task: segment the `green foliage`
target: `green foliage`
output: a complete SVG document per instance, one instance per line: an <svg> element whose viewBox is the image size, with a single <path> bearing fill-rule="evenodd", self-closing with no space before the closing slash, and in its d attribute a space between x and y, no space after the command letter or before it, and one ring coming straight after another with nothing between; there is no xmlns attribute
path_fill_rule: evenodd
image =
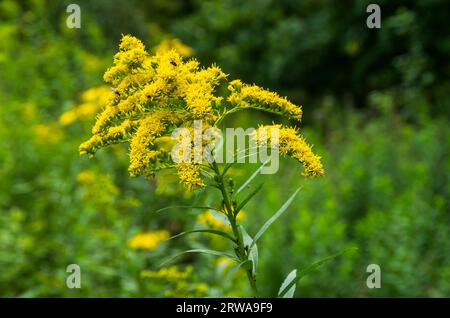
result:
<svg viewBox="0 0 450 318"><path fill-rule="evenodd" d="M285 93L303 102L308 126L302 132L316 145L314 149L325 161L326 176L301 185L295 163L286 159L277 175L255 176L251 189L243 190L239 197L252 196L240 213L247 215L242 223L252 237L298 187L303 187L288 209L258 241L258 283L260 296L277 295L286 276L295 267L298 274L316 261L357 245L358 253L344 255L325 264L297 282L294 297L339 296L375 297L450 296L450 205L450 149L448 57L450 49L447 24L449 12L446 1L382 1L382 30L365 29L366 2L288 1L131 1L81 1L83 27L79 31L65 28L65 1L3 1L0 6L0 296L59 296L70 297L137 296L141 297L208 296L247 296L250 292L244 272L251 263L245 260L235 267L226 260L191 253L180 258L178 265L160 272L158 266L165 257L187 250L231 250L231 242L218 235L191 234L160 244L154 251L130 249L129 240L137 233L165 229L171 236L202 227L196 217L219 200L218 194L185 194L172 175L161 173L157 180L130 179L126 171L127 161L123 147L112 148L91 162L78 156L77 147L89 134L91 123L76 122L69 126L58 124L59 115L80 102L80 93L98 84L121 34L132 33L155 44L172 32L194 48L203 62L216 61L226 72ZM66 288L66 266L73 263L81 265L82 289ZM381 267L381 289L366 288L366 267L373 262ZM256 117L250 114L228 121L226 125L248 127L261 120L272 122L272 117ZM234 165L229 172L241 186L258 167L249 165L244 170ZM162 213L155 213L165 206L175 207ZM257 192L252 192L262 181L265 185ZM204 208L184 208L193 201L195 206Z"/></svg>
<svg viewBox="0 0 450 318"><path fill-rule="evenodd" d="M262 272L269 272L263 286L274 280L282 281L291 269L278 259L289 259L291 264L299 264L300 269L305 268L315 260L355 245L359 247L359 253L343 257L319 269L312 275L305 277L297 286L296 296L448 296L445 280L450 265L444 237L449 230L448 184L450 169L448 136L450 132L447 120L428 121L422 126L414 128L391 113L388 117L371 118L369 124L366 117L350 114L343 126L329 132L330 143L327 150L316 150L326 159L327 177L304 186L299 204L294 203L298 212L287 215L283 226L273 228L261 242L262 250L269 248L260 258L270 260L263 264ZM382 272L382 288L371 290L365 286L366 266L372 263L379 264ZM282 243L277 242L288 226L290 233ZM270 207L277 194L265 193ZM279 249L279 244L291 247L286 252ZM282 177L272 182L275 189ZM273 286L267 293L273 293L277 286ZM287 185L296 182L283 180ZM284 178L290 178L287 170ZM264 215L267 208L261 207ZM286 187L282 182L278 187ZM256 207L249 205L250 210Z"/></svg>
<svg viewBox="0 0 450 318"><path fill-rule="evenodd" d="M188 17L177 22L173 32L195 48L198 55L206 61L215 61L227 72L247 81L251 81L283 91L288 95L297 97L293 102L302 102L311 107L320 102L326 93L357 107L369 106L369 95L372 90L392 91L401 102L401 108L413 118L423 112L449 115L448 78L450 39L446 22L450 17L447 0L440 0L415 2L409 1L377 1L381 8L382 25L380 30L369 30L366 26L366 8L370 1L340 1L333 3L326 1L259 0L253 1L226 0L204 1L195 1L197 9ZM434 106L428 108L427 102L432 102Z"/></svg>

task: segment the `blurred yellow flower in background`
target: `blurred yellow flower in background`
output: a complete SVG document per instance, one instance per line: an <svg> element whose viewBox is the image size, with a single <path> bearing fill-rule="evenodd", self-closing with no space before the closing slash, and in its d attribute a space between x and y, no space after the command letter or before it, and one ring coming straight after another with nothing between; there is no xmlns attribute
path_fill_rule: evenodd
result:
<svg viewBox="0 0 450 318"><path fill-rule="evenodd" d="M81 184L91 184L95 182L96 180L96 174L91 170L82 170L77 176L77 181Z"/></svg>
<svg viewBox="0 0 450 318"><path fill-rule="evenodd" d="M205 283L200 282L192 283L190 281L193 275L193 270L192 266L187 266L183 269L181 269L177 266L164 267L156 271L149 270L141 271L140 275L141 278L151 280L152 283L161 284L167 289L164 292L165 297L202 297L206 296L209 289L209 286ZM170 286L170 288L166 287Z"/></svg>
<svg viewBox="0 0 450 318"><path fill-rule="evenodd" d="M35 137L36 142L40 143L41 144L55 144L59 142L63 137L63 132L53 123L49 123L51 124L40 124L33 126Z"/></svg>
<svg viewBox="0 0 450 318"><path fill-rule="evenodd" d="M100 70L103 66L102 60L100 59L96 56L92 54L84 52L80 53L83 55L85 63L83 65L84 71L87 72L94 72Z"/></svg>
<svg viewBox="0 0 450 318"><path fill-rule="evenodd" d="M187 266L185 270L181 270L175 265L167 267L164 267L156 271L142 271L140 274L141 278L155 278L171 280L184 280L188 278L192 273L192 268L191 266Z"/></svg>
<svg viewBox="0 0 450 318"><path fill-rule="evenodd" d="M111 177L107 174L91 170L83 170L75 177L80 186L81 196L85 203L94 206L96 211L101 211L107 214L115 212L115 205L121 198L119 188L114 183Z"/></svg>
<svg viewBox="0 0 450 318"><path fill-rule="evenodd" d="M197 222L211 227L213 228L227 230L230 226L224 223L224 222L213 216L212 212L208 209L207 211L197 216ZM246 217L244 212L240 211L236 218L238 220L242 220Z"/></svg>
<svg viewBox="0 0 450 318"><path fill-rule="evenodd" d="M95 114L105 105L113 93L109 87L104 85L102 86L94 87L87 90L81 95L81 103L73 107L69 110L63 113L59 118L59 123L64 126L69 125L78 120L84 121L88 120L92 120Z"/></svg>
<svg viewBox="0 0 450 318"><path fill-rule="evenodd" d="M216 259L216 263L217 267L218 267L223 270L229 269L234 263L229 257L223 256L221 256Z"/></svg>
<svg viewBox="0 0 450 318"><path fill-rule="evenodd" d="M22 113L22 118L27 122L31 121L36 118L37 112L36 106L34 103L28 102L23 104Z"/></svg>
<svg viewBox="0 0 450 318"><path fill-rule="evenodd" d="M154 48L155 54L160 54L173 50L177 51L180 55L185 57L189 57L194 55L194 49L183 43L180 39L176 38L170 38L162 40L158 45L157 44Z"/></svg>
<svg viewBox="0 0 450 318"><path fill-rule="evenodd" d="M129 247L133 249L142 249L151 251L157 248L158 245L163 241L169 238L169 232L165 230L159 230L157 231L151 231L137 234L130 239L128 243Z"/></svg>

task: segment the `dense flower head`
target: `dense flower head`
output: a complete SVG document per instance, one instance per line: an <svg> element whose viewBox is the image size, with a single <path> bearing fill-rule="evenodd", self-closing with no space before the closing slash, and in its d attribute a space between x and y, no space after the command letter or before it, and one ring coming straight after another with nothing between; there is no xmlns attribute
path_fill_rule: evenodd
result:
<svg viewBox="0 0 450 318"><path fill-rule="evenodd" d="M200 176L200 168L198 164L186 162L180 162L178 165L178 176L181 182L187 186L188 190L192 190L193 187L204 187L204 182Z"/></svg>
<svg viewBox="0 0 450 318"><path fill-rule="evenodd" d="M246 108L254 108L282 115L295 120L300 121L302 117L302 108L288 101L285 97L281 97L276 93L266 90L255 85L250 85L244 84L239 80L235 80L230 83L228 88L231 93L228 99L233 105L237 105Z"/></svg>
<svg viewBox="0 0 450 318"><path fill-rule="evenodd" d="M210 127L215 127L227 114L241 109L252 108L278 114L294 120L301 120L302 109L279 95L254 85L247 85L238 80L228 83L228 96L223 97L218 94L218 87L227 81L227 76L216 64L203 69L196 59L187 59L175 50L159 48L154 55L147 53L144 44L138 39L128 34L122 38L118 52L114 57L114 64L104 73L104 80L112 86L107 100L103 101L104 107L98 115L92 130L92 136L79 147L80 153L92 156L101 148L118 143L130 143L129 152L130 160L129 171L132 176L144 175L149 176L164 168L177 167L179 180L190 190L206 185L202 178L201 165L197 162L173 162L171 150L159 145L158 140L169 137L176 128L186 128L192 130L195 121L201 120L204 130ZM307 152L302 152L302 162L313 169L306 174L319 174L320 169L311 165L306 156Z"/></svg>
<svg viewBox="0 0 450 318"><path fill-rule="evenodd" d="M169 51L158 50L157 55L151 56L146 52L142 42L132 36L124 36L119 47L119 51L114 58L114 66L108 69L104 76L105 81L113 85L115 93L111 95L102 112L98 115L97 120L92 130L93 136L80 146L80 153L94 155L98 149L115 143L130 142L130 165L129 170L132 175L150 175L161 165L165 164L162 159L167 159L168 155L166 151L153 147L156 139L165 135L169 135L175 127L184 126L189 126L193 120L198 119L208 122L212 122L217 118L221 97L215 96L214 90L226 76L216 65L202 70L196 60L184 61L180 54L173 50ZM180 165L180 178L197 186L203 185L196 178L196 173L186 165Z"/></svg>
<svg viewBox="0 0 450 318"><path fill-rule="evenodd" d="M253 137L254 137L259 145L267 145L273 148L278 148L281 153L291 157L303 164L305 168L303 175L307 177L312 177L321 176L324 174L324 170L320 160L321 158L313 153L310 145L307 144L305 140L296 129L274 124L276 125L268 125L259 127L255 132ZM274 134L271 132L276 129L277 138L273 138Z"/></svg>

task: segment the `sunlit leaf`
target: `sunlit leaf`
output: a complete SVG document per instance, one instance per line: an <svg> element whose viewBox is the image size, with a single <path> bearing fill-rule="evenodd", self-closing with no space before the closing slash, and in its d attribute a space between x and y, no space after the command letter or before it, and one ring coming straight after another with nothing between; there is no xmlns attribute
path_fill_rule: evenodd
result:
<svg viewBox="0 0 450 318"><path fill-rule="evenodd" d="M283 282L279 290L279 295L296 277L297 271L295 268L294 270L290 272ZM294 295L296 287L296 284L295 284L284 294L283 298L292 298Z"/></svg>

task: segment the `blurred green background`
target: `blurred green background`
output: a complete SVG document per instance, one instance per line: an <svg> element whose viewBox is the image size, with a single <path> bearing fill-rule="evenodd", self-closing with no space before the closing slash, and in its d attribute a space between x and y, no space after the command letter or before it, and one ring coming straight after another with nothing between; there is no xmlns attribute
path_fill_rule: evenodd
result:
<svg viewBox="0 0 450 318"><path fill-rule="evenodd" d="M246 296L250 294L244 274L238 272L229 282L223 279L231 266L226 260L197 255L182 258L162 271L157 266L164 257L187 248L202 247L221 249L228 247L216 237L195 235L157 245L159 238L206 224L217 226L205 211L181 209L153 213L164 206L195 202L213 204L219 196L205 192L186 194L170 171L150 180L128 177L126 146L102 151L92 160L78 156L78 145L88 137L106 88L102 86L102 73L111 65L121 34L132 34L143 40L149 50L161 43L180 46L178 39L204 64L218 63L232 79L238 78L273 90L304 106L303 132L325 162L326 176L309 182L298 177L299 167L289 159L283 160L278 174L259 177L265 184L262 192L246 208L244 221L251 235L278 209L300 183L304 187L288 211L260 240L259 286L262 296L274 296L287 273L350 246L359 246L358 253L339 258L306 277L297 287L296 297L450 297L450 209L449 205L450 147L450 4L447 0L399 1L377 1L382 11L381 29L366 28L366 7L371 1L282 0L146 1L120 0L75 1L81 6L81 29L66 28L66 6L74 1L1 0L0 11L0 296L101 297ZM230 120L226 125L252 127L262 121L269 122L274 118L248 113ZM66 266L73 263L81 265L81 289L66 288ZM366 288L366 266L379 263L382 272L380 289ZM240 183L257 168L252 164L231 171Z"/></svg>

